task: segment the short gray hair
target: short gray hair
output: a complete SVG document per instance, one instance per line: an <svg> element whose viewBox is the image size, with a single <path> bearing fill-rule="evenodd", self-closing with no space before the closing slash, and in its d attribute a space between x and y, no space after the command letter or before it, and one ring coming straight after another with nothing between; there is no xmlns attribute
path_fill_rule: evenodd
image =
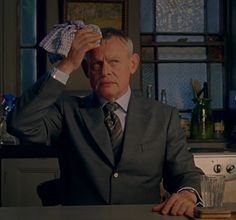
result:
<svg viewBox="0 0 236 220"><path fill-rule="evenodd" d="M125 43L128 48L129 55L131 56L133 53L133 43L131 39L131 38L124 34L124 32L120 30L113 28L103 28L101 29L102 35L104 40L111 39L109 38L115 37L119 38L123 43Z"/></svg>
<svg viewBox="0 0 236 220"><path fill-rule="evenodd" d="M128 54L130 57L133 53L134 47L133 48L133 43L131 39L131 38L126 35L120 30L112 28L103 28L101 29L102 35L102 40L107 40L113 37L117 37L118 38L127 46L128 50ZM89 52L91 51L88 51L85 56L85 60L87 60L88 61L90 57Z"/></svg>

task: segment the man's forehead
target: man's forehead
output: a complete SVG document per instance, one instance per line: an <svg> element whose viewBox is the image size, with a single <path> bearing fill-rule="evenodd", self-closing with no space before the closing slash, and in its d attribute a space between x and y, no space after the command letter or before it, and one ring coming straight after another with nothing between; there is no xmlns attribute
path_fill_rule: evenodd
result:
<svg viewBox="0 0 236 220"><path fill-rule="evenodd" d="M105 39L101 40L100 46L99 46L96 48L92 50L92 53L100 52L107 49L109 50L113 50L111 49L114 48L114 50L119 50L117 49L123 48L123 49L127 48L127 46L122 40L117 37L111 37L113 38Z"/></svg>
<svg viewBox="0 0 236 220"><path fill-rule="evenodd" d="M129 57L129 50L127 44L124 43L120 38L116 36L111 36L113 37L103 39L101 42L100 46L89 51L86 56L88 60L100 60L104 58L105 57L111 59L120 58L124 56L126 53Z"/></svg>

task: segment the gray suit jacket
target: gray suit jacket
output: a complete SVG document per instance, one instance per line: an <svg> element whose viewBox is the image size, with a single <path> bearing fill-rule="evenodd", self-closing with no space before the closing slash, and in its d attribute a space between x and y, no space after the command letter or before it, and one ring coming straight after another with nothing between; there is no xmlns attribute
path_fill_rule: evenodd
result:
<svg viewBox="0 0 236 220"><path fill-rule="evenodd" d="M107 204L127 204L156 203L160 202L160 184L163 178L165 188L172 193L183 187L192 187L199 190L199 180L202 173L194 164L192 156L188 151L183 131L180 127L178 115L176 109L153 100L131 94L128 110L124 135L123 152L119 164L115 165L109 136L104 123L104 116L100 106L93 95L82 98L75 96L63 95L64 85L49 76L45 76L18 100L14 109L8 116L8 131L26 141L58 146L62 185L62 204L66 205Z"/></svg>

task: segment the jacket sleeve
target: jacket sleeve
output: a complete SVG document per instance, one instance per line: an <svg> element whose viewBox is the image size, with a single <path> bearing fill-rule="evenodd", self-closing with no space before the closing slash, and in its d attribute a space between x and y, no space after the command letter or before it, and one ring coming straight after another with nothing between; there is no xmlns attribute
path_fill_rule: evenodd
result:
<svg viewBox="0 0 236 220"><path fill-rule="evenodd" d="M179 118L178 113L176 109L174 109L171 114L168 127L167 134L167 142L166 155L164 167L163 183L166 190L171 193L176 192L182 188L186 187L190 187L195 189L200 193L200 177L203 173L200 169L196 167L194 162L193 155L189 152L187 144L183 130L180 126Z"/></svg>
<svg viewBox="0 0 236 220"><path fill-rule="evenodd" d="M7 126L8 132L17 137L21 140L29 142L32 142L50 145L52 140L57 138L60 132L61 128L61 121L62 109L59 103L60 102L56 103L59 98L64 90L65 85L54 79L49 74L45 74L42 78L35 83L28 91L24 92L22 96L18 98L12 111L8 113L7 122Z"/></svg>

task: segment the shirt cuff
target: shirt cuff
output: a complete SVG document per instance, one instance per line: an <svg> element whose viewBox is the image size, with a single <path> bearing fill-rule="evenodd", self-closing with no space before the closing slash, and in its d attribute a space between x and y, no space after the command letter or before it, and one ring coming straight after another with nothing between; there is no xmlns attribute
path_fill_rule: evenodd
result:
<svg viewBox="0 0 236 220"><path fill-rule="evenodd" d="M66 85L67 82L69 78L69 75L61 71L55 67L53 67L51 71L51 76L55 79L62 83L62 84Z"/></svg>
<svg viewBox="0 0 236 220"><path fill-rule="evenodd" d="M197 190L191 187L184 187L180 189L176 192L180 192L184 190L190 191L194 193L195 193L195 194L197 198L196 206L203 206L203 200L201 196Z"/></svg>

